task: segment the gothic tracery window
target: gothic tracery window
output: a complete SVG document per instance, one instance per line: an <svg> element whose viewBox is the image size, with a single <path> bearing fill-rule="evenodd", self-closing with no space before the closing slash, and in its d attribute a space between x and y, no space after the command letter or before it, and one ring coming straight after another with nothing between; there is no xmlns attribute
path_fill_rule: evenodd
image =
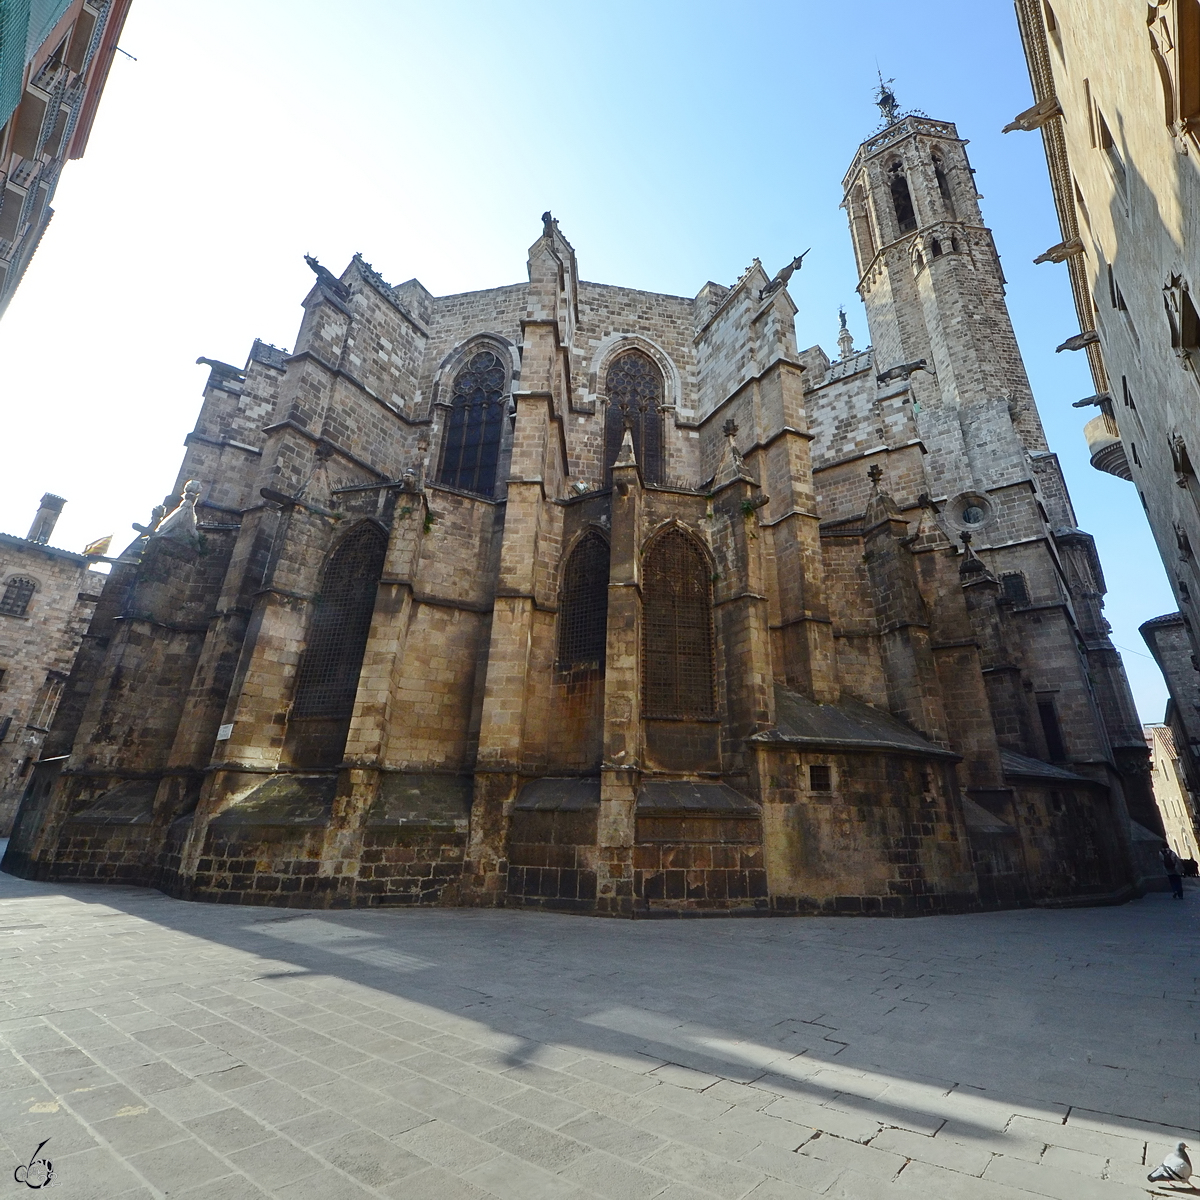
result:
<svg viewBox="0 0 1200 1200"><path fill-rule="evenodd" d="M643 562L643 710L646 717L689 719L714 717L715 713L714 652L710 573L705 555L682 530L673 529L654 541Z"/></svg>
<svg viewBox="0 0 1200 1200"><path fill-rule="evenodd" d="M889 168L889 185L893 206L901 235L916 228L917 222L909 186L900 162L896 161Z"/></svg>
<svg viewBox="0 0 1200 1200"><path fill-rule="evenodd" d="M451 410L447 419L439 481L449 486L487 497L494 496L502 433L505 399L506 370L499 356L487 349L474 353L455 378L452 390Z"/></svg>
<svg viewBox="0 0 1200 1200"><path fill-rule="evenodd" d="M662 421L661 408L663 392L662 374L649 356L638 350L631 349L620 354L608 368L605 385L607 399L605 472L607 479L611 479L611 467L619 452L625 428L630 428L636 457L645 483L662 483Z"/></svg>
<svg viewBox="0 0 1200 1200"><path fill-rule="evenodd" d="M610 551L608 544L600 534L592 532L584 536L575 546L565 564L559 604L557 665L563 670L587 669L602 670L605 662Z"/></svg>
<svg viewBox="0 0 1200 1200"><path fill-rule="evenodd" d="M36 585L33 580L16 576L6 582L3 594L0 598L0 613L15 616L24 616L34 593L36 589Z"/></svg>
<svg viewBox="0 0 1200 1200"><path fill-rule="evenodd" d="M382 529L373 522L364 522L345 536L325 565L313 613L306 646L299 666L292 712L301 740L308 736L312 744L302 748L300 766L335 766L343 755L388 542ZM303 726L306 721L313 725L306 736Z"/></svg>

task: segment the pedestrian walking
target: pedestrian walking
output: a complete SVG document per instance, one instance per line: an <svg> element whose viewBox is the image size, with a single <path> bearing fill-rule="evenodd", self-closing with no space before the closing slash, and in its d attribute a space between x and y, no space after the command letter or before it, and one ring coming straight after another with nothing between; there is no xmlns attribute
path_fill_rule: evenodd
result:
<svg viewBox="0 0 1200 1200"><path fill-rule="evenodd" d="M1168 843L1164 842L1159 850L1171 889L1173 898L1182 900L1184 896L1182 882L1180 861L1176 854L1172 851Z"/></svg>

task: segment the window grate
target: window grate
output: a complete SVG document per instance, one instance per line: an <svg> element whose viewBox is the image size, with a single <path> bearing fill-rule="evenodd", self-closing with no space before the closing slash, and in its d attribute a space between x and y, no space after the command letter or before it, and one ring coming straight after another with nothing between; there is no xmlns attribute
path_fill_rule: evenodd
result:
<svg viewBox="0 0 1200 1200"><path fill-rule="evenodd" d="M494 496L501 441L506 374L501 358L489 351L474 354L455 378L451 410L447 423L439 481L446 485L487 497Z"/></svg>
<svg viewBox="0 0 1200 1200"><path fill-rule="evenodd" d="M5 586L3 594L0 598L0 613L16 616L24 616L36 589L35 583L31 580L24 578L18 577L9 580Z"/></svg>
<svg viewBox="0 0 1200 1200"><path fill-rule="evenodd" d="M1000 580L1003 598L1018 606L1025 606L1031 603L1026 579L1023 573L1018 572L1003 575Z"/></svg>
<svg viewBox="0 0 1200 1200"><path fill-rule="evenodd" d="M610 551L608 544L598 533L589 533L580 540L572 551L564 567L558 618L558 667L564 670L587 668L602 670L605 662Z"/></svg>
<svg viewBox="0 0 1200 1200"><path fill-rule="evenodd" d="M704 555L686 534L676 528L661 536L645 557L643 569L643 700L646 717L683 719L710 718L715 714L713 631L709 569Z"/></svg>
<svg viewBox="0 0 1200 1200"><path fill-rule="evenodd" d="M292 712L295 717L351 717L386 550L386 536L374 523L364 523L344 538L325 567L304 655L300 665Z"/></svg>
<svg viewBox="0 0 1200 1200"><path fill-rule="evenodd" d="M818 764L810 764L809 769L809 782L810 790L816 792L827 792L832 790L832 774L830 765Z"/></svg>
<svg viewBox="0 0 1200 1200"><path fill-rule="evenodd" d="M629 350L619 355L610 366L606 375L605 392L607 398L605 479L611 483L611 468L619 452L625 428L631 429L635 455L644 481L657 484L662 482L662 427L661 408L663 385L661 372L647 355L638 350Z"/></svg>

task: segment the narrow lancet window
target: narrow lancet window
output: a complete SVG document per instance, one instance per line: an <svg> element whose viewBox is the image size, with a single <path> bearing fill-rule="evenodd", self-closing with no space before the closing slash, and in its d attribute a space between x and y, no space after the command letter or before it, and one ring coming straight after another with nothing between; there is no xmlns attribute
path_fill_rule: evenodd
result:
<svg viewBox="0 0 1200 1200"><path fill-rule="evenodd" d="M953 197L949 181L944 168L944 164L940 154L933 153L932 160L937 187L944 206L948 214L953 218L955 211Z"/></svg>
<svg viewBox="0 0 1200 1200"><path fill-rule="evenodd" d="M305 648L299 667L289 729L293 765L316 767L337 766L344 751L388 543L383 530L373 522L365 522L346 535L325 564Z"/></svg>
<svg viewBox="0 0 1200 1200"><path fill-rule="evenodd" d="M917 223L909 186L900 163L895 161L889 169L889 185L900 234L910 232L916 228Z"/></svg>
<svg viewBox="0 0 1200 1200"><path fill-rule="evenodd" d="M610 547L600 534L593 532L584 536L575 546L565 564L559 604L558 633L558 668L565 671L584 670L602 671L605 663Z"/></svg>
<svg viewBox="0 0 1200 1200"><path fill-rule="evenodd" d="M711 718L715 713L713 628L710 573L705 555L683 531L673 528L657 540L648 551L643 564L643 707L646 717L686 719Z"/></svg>
<svg viewBox="0 0 1200 1200"><path fill-rule="evenodd" d="M611 466L618 455L625 428L631 429L635 454L644 482L654 484L662 483L662 422L661 407L663 392L662 374L652 360L642 351L629 350L620 354L608 368L605 384L607 400L605 468L606 480L611 480Z"/></svg>
<svg viewBox="0 0 1200 1200"><path fill-rule="evenodd" d="M480 351L472 356L455 377L450 412L447 422L439 481L445 485L490 498L494 496L503 424L506 373L502 360L492 351Z"/></svg>

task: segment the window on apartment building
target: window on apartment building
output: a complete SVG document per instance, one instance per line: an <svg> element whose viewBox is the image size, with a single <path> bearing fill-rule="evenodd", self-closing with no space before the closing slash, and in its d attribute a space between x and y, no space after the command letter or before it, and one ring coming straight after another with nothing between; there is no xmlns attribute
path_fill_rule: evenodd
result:
<svg viewBox="0 0 1200 1200"><path fill-rule="evenodd" d="M47 676L35 700L28 722L32 727L42 730L49 729L63 691L66 677L59 672L51 671Z"/></svg>
<svg viewBox="0 0 1200 1200"><path fill-rule="evenodd" d="M608 543L598 532L589 532L573 548L564 566L559 601L558 628L558 667L563 670L603 670L605 662L610 551Z"/></svg>
<svg viewBox="0 0 1200 1200"><path fill-rule="evenodd" d="M1037 700L1037 707L1050 761L1061 762L1068 758L1054 699L1050 696L1040 696Z"/></svg>
<svg viewBox="0 0 1200 1200"><path fill-rule="evenodd" d="M1096 114L1098 143L1108 159L1115 179L1123 193L1127 186L1127 175L1124 160L1102 113L1097 107Z"/></svg>
<svg viewBox="0 0 1200 1200"><path fill-rule="evenodd" d="M1196 0L1176 0L1175 54L1177 119L1181 128L1195 136L1197 132L1195 126L1200 117L1200 2Z"/></svg>
<svg viewBox="0 0 1200 1200"><path fill-rule="evenodd" d="M10 715L0 719L0 743L4 743L12 724L13 719Z"/></svg>
<svg viewBox="0 0 1200 1200"><path fill-rule="evenodd" d="M1047 0L1043 0L1044 17L1046 28L1053 44L1060 55L1062 54L1062 42L1061 31L1053 9Z"/></svg>
<svg viewBox="0 0 1200 1200"><path fill-rule="evenodd" d="M714 650L710 567L703 552L684 531L674 527L656 539L646 554L643 564L643 705L645 716L680 719L711 718L715 713Z"/></svg>
<svg viewBox="0 0 1200 1200"><path fill-rule="evenodd" d="M14 577L6 582L3 593L0 597L0 613L12 616L25 616L37 585L33 580L22 577Z"/></svg>
<svg viewBox="0 0 1200 1200"><path fill-rule="evenodd" d="M1179 298L1180 324L1180 341L1181 349L1189 354L1193 354L1200 350L1200 317L1190 297L1190 291L1186 288L1181 288Z"/></svg>
<svg viewBox="0 0 1200 1200"><path fill-rule="evenodd" d="M605 477L611 482L611 466L618 456L626 427L631 433L635 456L645 482L655 484L663 482L662 419L663 378L661 371L648 355L633 348L623 352L614 359L606 372L605 393L608 404L605 429Z"/></svg>
<svg viewBox="0 0 1200 1200"><path fill-rule="evenodd" d="M474 354L456 376L453 384L450 415L447 420L439 480L443 484L489 498L494 496L505 408L506 372L504 364L495 353L485 350Z"/></svg>
<svg viewBox="0 0 1200 1200"><path fill-rule="evenodd" d="M915 229L917 225L915 211L909 186L900 161L896 160L888 168L890 194L900 233L904 234Z"/></svg>
<svg viewBox="0 0 1200 1200"><path fill-rule="evenodd" d="M1136 405L1126 377L1122 375L1122 392L1123 402L1125 406L1136 412Z"/></svg>

